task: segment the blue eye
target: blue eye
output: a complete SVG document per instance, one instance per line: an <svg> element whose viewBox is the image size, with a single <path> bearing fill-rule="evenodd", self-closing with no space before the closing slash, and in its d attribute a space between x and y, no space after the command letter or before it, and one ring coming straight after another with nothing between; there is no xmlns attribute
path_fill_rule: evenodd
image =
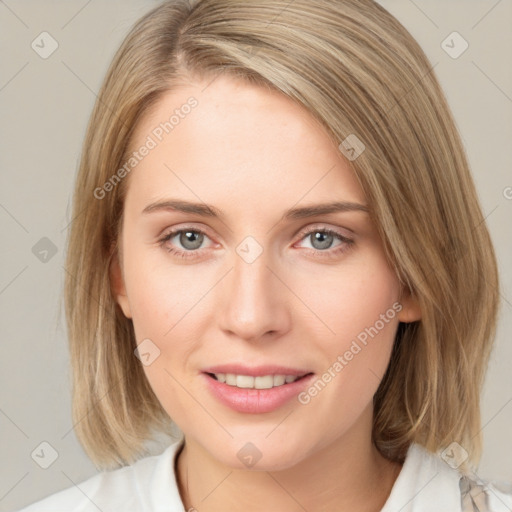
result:
<svg viewBox="0 0 512 512"><path fill-rule="evenodd" d="M204 241L209 238L204 232L198 229L184 228L168 232L158 243L170 253L180 258L197 258ZM316 257L332 257L349 249L355 243L350 239L332 229L323 228L323 229L316 228L301 233L300 241L309 239L312 247L310 249ZM333 247L333 243L336 239L340 242ZM176 248L176 244L183 248ZM173 243L169 244L174 239L176 239Z"/></svg>
<svg viewBox="0 0 512 512"><path fill-rule="evenodd" d="M325 231L314 231L309 233L306 237L306 239L309 239L314 249L319 250L323 250L331 248L332 245L335 240L337 236L336 234ZM319 244L316 247L315 244Z"/></svg>
<svg viewBox="0 0 512 512"><path fill-rule="evenodd" d="M320 257L327 257L336 256L338 253L343 252L350 248L354 242L340 233L334 230L325 228L323 229L316 228L301 234L301 240L307 240L309 239L312 246L312 251ZM333 243L337 239L341 242L333 247Z"/></svg>
<svg viewBox="0 0 512 512"><path fill-rule="evenodd" d="M203 242L205 235L201 232L189 230L184 231L176 232L176 236L178 236L179 243L187 250L194 250L199 249Z"/></svg>
<svg viewBox="0 0 512 512"><path fill-rule="evenodd" d="M164 236L159 242L163 246L174 238L177 238L179 243L185 250L176 249L170 245L165 247L167 251L182 258L196 257L197 250L200 248L206 236L206 234L197 229L188 229L183 229L172 231Z"/></svg>

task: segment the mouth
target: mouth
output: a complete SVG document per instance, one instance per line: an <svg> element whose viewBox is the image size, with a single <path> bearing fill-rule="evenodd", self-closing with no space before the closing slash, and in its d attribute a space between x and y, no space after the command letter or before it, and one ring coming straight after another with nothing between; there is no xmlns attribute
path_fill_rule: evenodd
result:
<svg viewBox="0 0 512 512"><path fill-rule="evenodd" d="M313 374L312 372L295 375L283 373L284 374L275 374L259 375L257 376L231 373L223 373L203 372L211 378L221 383L234 387L244 389L254 389L259 390L270 389L289 385Z"/></svg>
<svg viewBox="0 0 512 512"><path fill-rule="evenodd" d="M314 373L303 369L294 369L287 367L270 365L255 367L248 367L244 365L230 364L203 369L202 373L206 387L214 398L224 405L239 413L258 414L267 413L277 410L285 405L290 403L309 385L314 378Z"/></svg>

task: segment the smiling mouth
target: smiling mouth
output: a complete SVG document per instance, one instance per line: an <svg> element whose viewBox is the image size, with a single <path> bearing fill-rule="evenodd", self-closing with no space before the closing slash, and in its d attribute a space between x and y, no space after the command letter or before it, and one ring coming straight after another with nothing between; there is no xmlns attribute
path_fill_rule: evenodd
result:
<svg viewBox="0 0 512 512"><path fill-rule="evenodd" d="M301 376L280 374L272 374L260 376L253 376L228 373L212 373L206 372L208 376L216 380L229 386L245 389L272 389L270 388L285 386L302 379L312 374L313 373L308 373Z"/></svg>

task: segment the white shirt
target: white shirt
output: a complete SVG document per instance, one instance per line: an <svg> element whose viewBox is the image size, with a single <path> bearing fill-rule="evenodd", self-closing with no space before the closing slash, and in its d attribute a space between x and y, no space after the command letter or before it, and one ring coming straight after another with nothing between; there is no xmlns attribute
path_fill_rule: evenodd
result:
<svg viewBox="0 0 512 512"><path fill-rule="evenodd" d="M162 454L143 458L131 465L110 471L104 471L75 486L53 494L19 511L24 512L106 512L186 512L179 494L174 466L176 457L183 443L183 438L168 447ZM417 444L412 444L409 448L404 464L381 512L512 512L512 492L498 489L489 483L478 486L473 483L461 506L461 489L459 485L462 476L457 470L453 469L440 457L429 453Z"/></svg>

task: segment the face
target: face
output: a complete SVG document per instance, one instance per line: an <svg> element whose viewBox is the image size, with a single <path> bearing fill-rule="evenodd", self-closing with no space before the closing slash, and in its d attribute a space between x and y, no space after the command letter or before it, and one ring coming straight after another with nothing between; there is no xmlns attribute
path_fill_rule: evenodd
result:
<svg viewBox="0 0 512 512"><path fill-rule="evenodd" d="M111 275L117 299L126 317L132 318L137 344L143 343L146 377L163 407L184 433L215 459L233 468L243 468L243 451L263 454L257 469L289 468L359 428L370 431L372 398L388 364L398 323L418 319L418 308L402 293L396 276L386 260L382 243L368 214L365 197L346 160L312 116L284 95L220 76L211 83L195 81L165 95L137 127L132 149L154 145L129 174L120 244L122 256L120 265L114 264ZM179 112L171 132L165 123L177 108ZM319 210L322 205L339 206Z"/></svg>

